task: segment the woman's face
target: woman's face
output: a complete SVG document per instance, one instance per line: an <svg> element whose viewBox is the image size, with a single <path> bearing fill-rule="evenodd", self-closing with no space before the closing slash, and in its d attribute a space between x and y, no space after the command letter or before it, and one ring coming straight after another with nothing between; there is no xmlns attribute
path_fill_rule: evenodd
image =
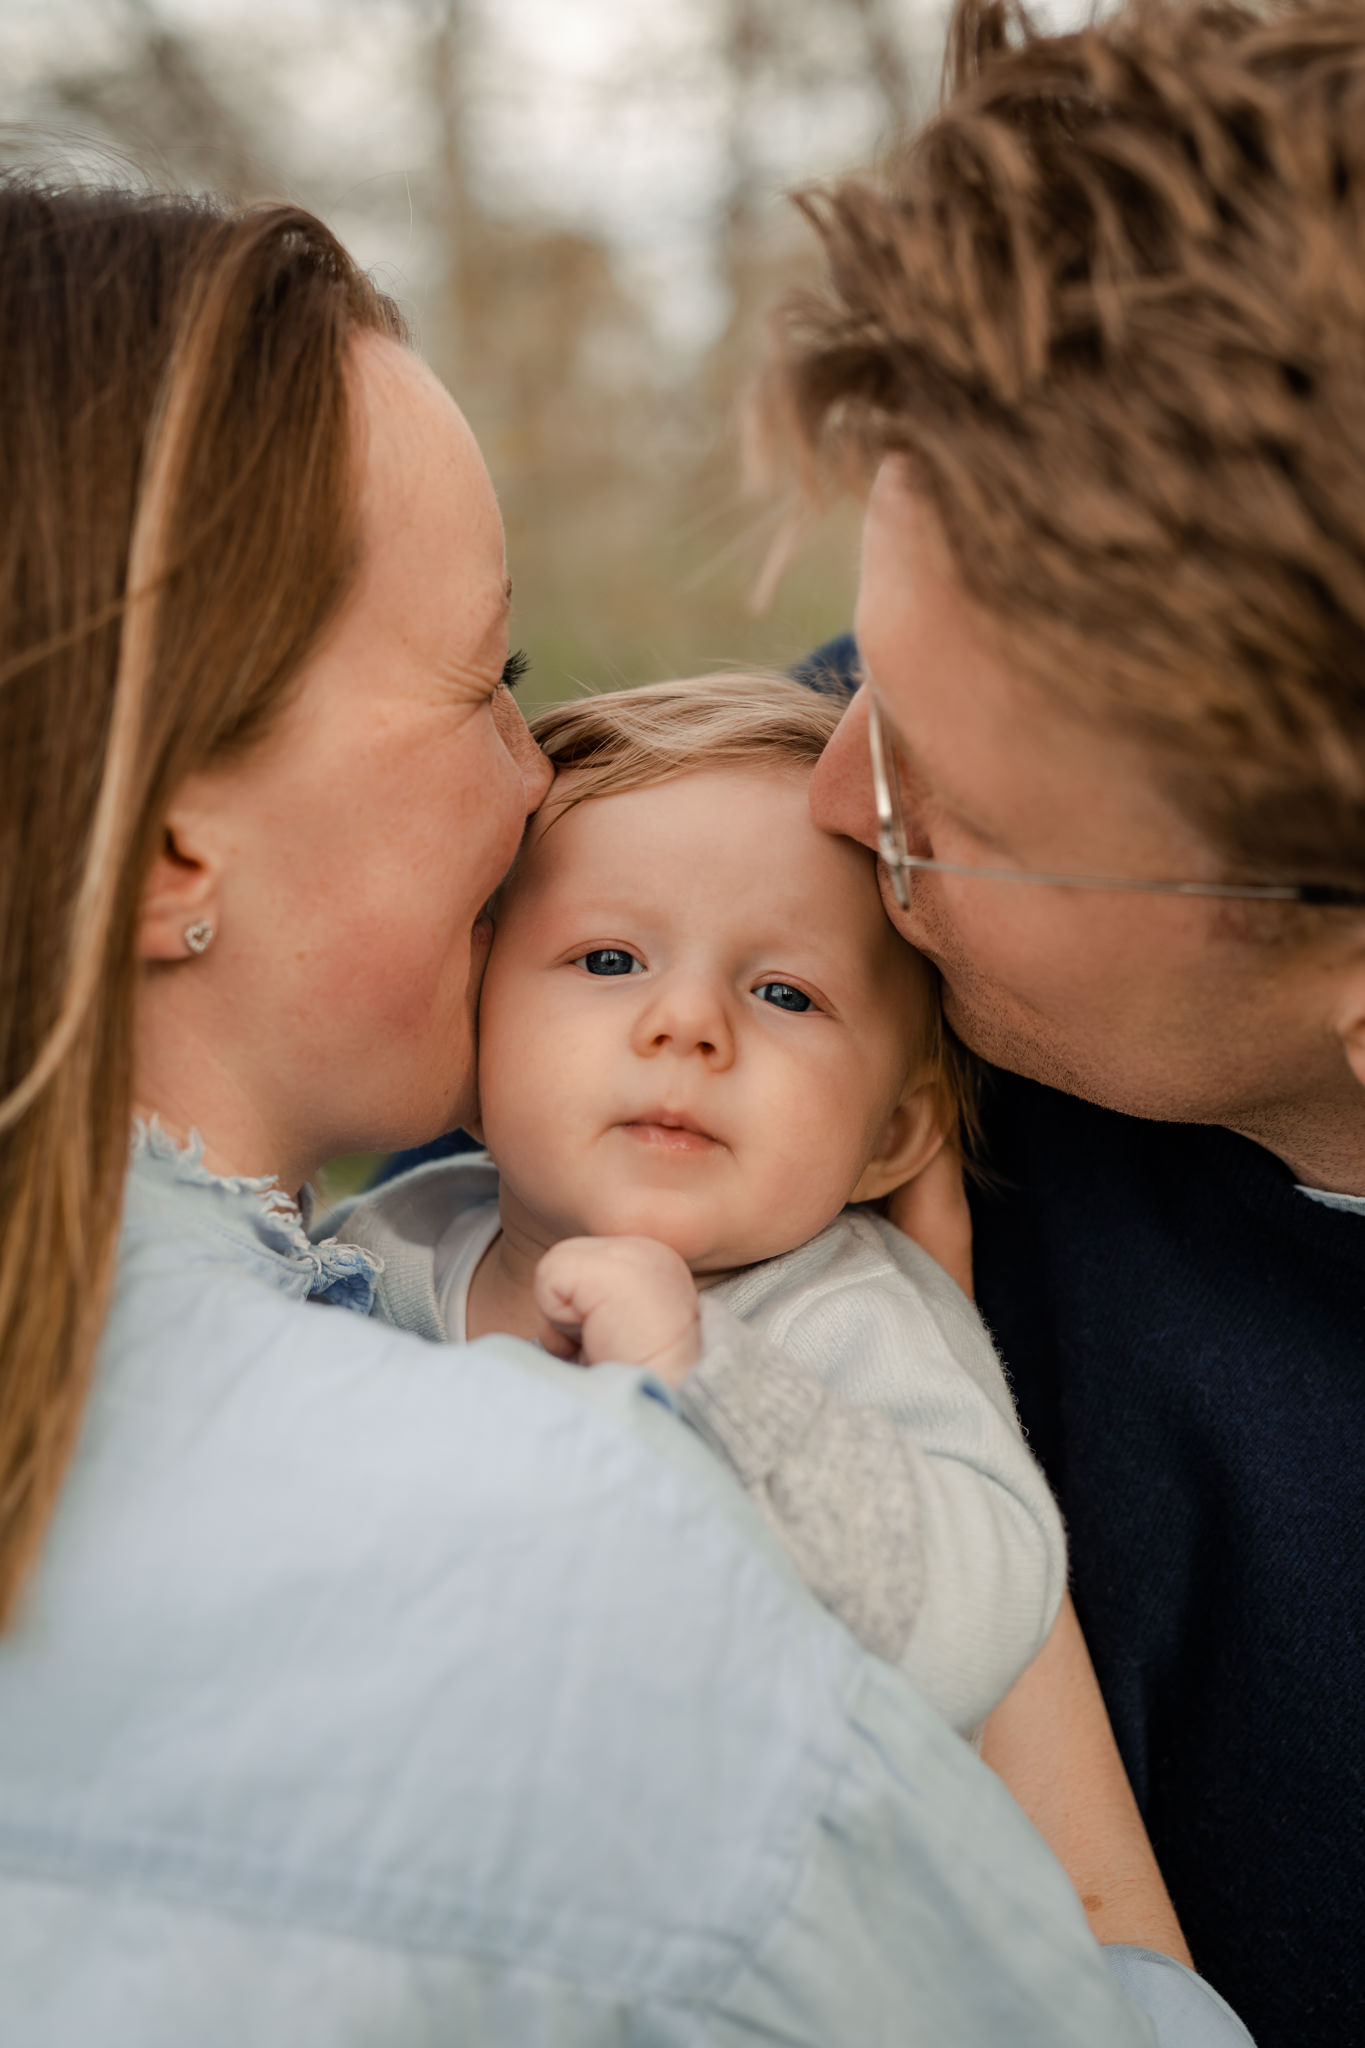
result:
<svg viewBox="0 0 1365 2048"><path fill-rule="evenodd" d="M202 959L173 961L150 977L143 1018L139 1095L178 1129L196 1124L223 1163L301 1179L329 1156L418 1142L462 1121L472 1108L475 1012L489 933L482 909L514 856L526 816L541 800L551 776L500 679L507 655L508 586L499 509L473 435L446 393L417 361L390 341L366 336L356 346L353 386L360 475L362 557L353 591L307 664L296 694L267 739L240 762L197 776L182 792L169 824L178 859L196 865L216 938Z"/></svg>

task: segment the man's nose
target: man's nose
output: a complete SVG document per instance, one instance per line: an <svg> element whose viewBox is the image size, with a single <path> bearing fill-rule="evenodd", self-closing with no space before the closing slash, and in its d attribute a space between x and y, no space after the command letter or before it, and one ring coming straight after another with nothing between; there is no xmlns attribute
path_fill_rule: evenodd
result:
<svg viewBox="0 0 1365 2048"><path fill-rule="evenodd" d="M879 845L867 733L867 700L865 688L858 690L817 764L810 783L809 800L813 820L820 829L856 840L876 851Z"/></svg>
<svg viewBox="0 0 1365 2048"><path fill-rule="evenodd" d="M525 809L528 814L537 809L547 794L554 778L554 769L534 740L519 708L508 690L499 690L494 697L493 712L500 736L522 779Z"/></svg>
<svg viewBox="0 0 1365 2048"><path fill-rule="evenodd" d="M676 974L664 977L640 1012L633 1035L634 1050L644 1058L667 1052L683 1057L699 1054L710 1067L723 1068L732 1063L735 1051L734 1024L724 989L709 976Z"/></svg>

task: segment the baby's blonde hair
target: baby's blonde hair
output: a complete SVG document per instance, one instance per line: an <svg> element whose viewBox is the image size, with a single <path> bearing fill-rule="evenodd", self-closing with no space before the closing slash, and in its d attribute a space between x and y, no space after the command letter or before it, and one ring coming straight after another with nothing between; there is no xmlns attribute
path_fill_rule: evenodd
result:
<svg viewBox="0 0 1365 2048"><path fill-rule="evenodd" d="M559 775L572 771L572 785L562 796L552 793L550 803L557 810L699 772L752 765L813 771L844 714L847 700L772 672L720 672L588 695L548 707L529 719L531 733ZM927 1007L931 1037L925 1053L938 1089L940 1119L951 1143L961 1151L971 1146L978 1135L976 1071L972 1057L945 1027L936 970L925 961L933 993Z"/></svg>
<svg viewBox="0 0 1365 2048"><path fill-rule="evenodd" d="M530 719L531 732L557 772L574 770L571 804L721 767L765 763L813 769L843 716L844 700L805 687L782 675L754 672L723 672L583 696L542 710Z"/></svg>

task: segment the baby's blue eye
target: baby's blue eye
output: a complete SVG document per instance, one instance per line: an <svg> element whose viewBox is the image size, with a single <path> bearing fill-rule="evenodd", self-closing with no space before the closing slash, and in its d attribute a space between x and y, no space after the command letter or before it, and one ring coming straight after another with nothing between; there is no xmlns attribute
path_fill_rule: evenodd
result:
<svg viewBox="0 0 1365 2048"><path fill-rule="evenodd" d="M574 963L583 967L590 974L607 977L630 975L639 965L634 956L623 948L597 948L582 956Z"/></svg>
<svg viewBox="0 0 1365 2048"><path fill-rule="evenodd" d="M789 984L778 981L774 981L759 986L754 992L760 999L784 1010L795 1013L807 1011L814 1007L811 998L802 991Z"/></svg>

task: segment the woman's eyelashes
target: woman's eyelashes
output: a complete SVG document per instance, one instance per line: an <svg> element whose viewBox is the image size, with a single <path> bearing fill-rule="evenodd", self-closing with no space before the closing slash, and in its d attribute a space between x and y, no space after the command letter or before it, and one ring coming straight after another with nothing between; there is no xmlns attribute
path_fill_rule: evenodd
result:
<svg viewBox="0 0 1365 2048"><path fill-rule="evenodd" d="M510 691L514 691L527 674L530 666L529 656L523 651L518 650L509 654L501 672L500 685Z"/></svg>

